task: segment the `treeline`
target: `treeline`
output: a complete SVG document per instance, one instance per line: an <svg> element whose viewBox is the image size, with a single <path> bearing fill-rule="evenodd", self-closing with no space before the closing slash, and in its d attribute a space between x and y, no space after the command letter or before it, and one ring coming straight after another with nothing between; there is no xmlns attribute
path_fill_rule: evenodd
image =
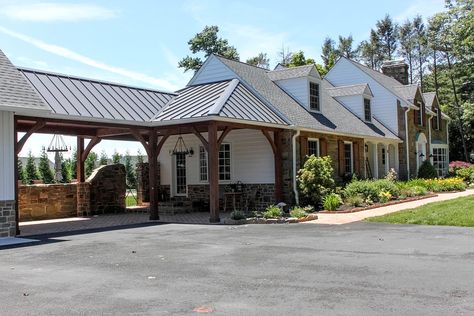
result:
<svg viewBox="0 0 474 316"><path fill-rule="evenodd" d="M70 158L64 159L61 153L59 153L59 162L61 166L61 181L57 181L55 175L56 171L50 166L50 161L44 147L38 159L38 167L36 164L36 159L30 150L24 167L22 161L18 159L18 180L25 184L33 184L36 179L46 184L57 183L69 183L77 177L76 169L77 167L77 153L75 148L73 151ZM137 184L136 167L133 163L133 159L128 150L125 155L121 155L116 150L110 159L104 150L100 155L91 150L84 163L85 174L88 178L96 168L103 165L123 163L125 167L127 186L130 188L136 188ZM136 156L136 163L143 163L144 157L139 149Z"/></svg>
<svg viewBox="0 0 474 316"><path fill-rule="evenodd" d="M325 75L338 59L342 56L358 61L378 71L385 60L402 59L409 65L409 82L420 84L422 91L437 91L443 111L451 118L450 127L450 159L469 161L469 154L474 148L474 13L472 0L446 0L445 10L428 18L426 23L420 15L398 24L388 14L377 22L371 30L368 38L359 43L354 42L352 35L340 36L335 40L328 37L322 42L321 53L322 64L317 64L313 58L307 57L303 51L292 51L284 47L278 52L279 58L276 62L287 67L315 64L321 75ZM218 36L219 28L215 26L206 26L203 31L197 34L188 42L190 50L193 54L200 53L206 58L212 54L217 54L236 61L240 59L237 49L229 44L227 40ZM197 71L204 61L199 56L185 56L178 65L186 71L191 70ZM247 59L247 63L264 68L269 69L271 63L266 52L260 52L254 57Z"/></svg>

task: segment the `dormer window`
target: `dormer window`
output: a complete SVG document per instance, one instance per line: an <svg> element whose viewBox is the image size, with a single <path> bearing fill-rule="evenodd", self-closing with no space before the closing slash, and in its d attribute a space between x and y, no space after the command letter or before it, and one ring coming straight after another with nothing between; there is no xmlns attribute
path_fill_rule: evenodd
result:
<svg viewBox="0 0 474 316"><path fill-rule="evenodd" d="M370 99L364 98L364 115L365 121L366 121L370 122L372 117L371 110L371 103Z"/></svg>
<svg viewBox="0 0 474 316"><path fill-rule="evenodd" d="M319 88L319 84L312 82L310 82L309 85L309 89L310 95L309 99L310 103L310 110L319 111L320 111L320 99Z"/></svg>

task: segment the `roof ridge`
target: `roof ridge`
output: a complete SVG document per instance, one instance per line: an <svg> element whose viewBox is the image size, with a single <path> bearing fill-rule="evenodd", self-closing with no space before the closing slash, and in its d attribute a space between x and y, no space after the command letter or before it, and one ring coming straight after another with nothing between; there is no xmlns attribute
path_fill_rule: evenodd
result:
<svg viewBox="0 0 474 316"><path fill-rule="evenodd" d="M311 68L314 67L314 64L305 64L307 65L303 65L290 67L279 69L270 70L269 72L273 72L286 71L293 70L298 68L311 67Z"/></svg>
<svg viewBox="0 0 474 316"><path fill-rule="evenodd" d="M37 74L41 74L60 77L85 81L102 84L113 85L113 86L122 87L141 90L159 93L173 95L178 95L174 92L167 92L160 90L141 87L136 86L132 85L128 85L104 80L90 78L73 75L69 75L67 74L44 70L24 67L15 66L18 71L23 72L28 72Z"/></svg>
<svg viewBox="0 0 474 316"><path fill-rule="evenodd" d="M218 115L224 106L226 102L234 91L235 89L238 85L240 81L239 80L235 78L231 80L229 84L222 93L216 101L213 107L208 111L208 115Z"/></svg>

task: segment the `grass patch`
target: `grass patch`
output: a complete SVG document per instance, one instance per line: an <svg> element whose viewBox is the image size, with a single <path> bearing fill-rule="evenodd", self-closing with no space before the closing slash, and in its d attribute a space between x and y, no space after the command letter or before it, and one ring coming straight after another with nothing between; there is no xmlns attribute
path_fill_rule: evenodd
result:
<svg viewBox="0 0 474 316"><path fill-rule="evenodd" d="M129 195L127 195L126 198L126 207L136 206L137 205L137 201L136 200L133 196Z"/></svg>
<svg viewBox="0 0 474 316"><path fill-rule="evenodd" d="M368 218L366 221L373 222L383 222L395 224L409 224L432 225L462 226L467 227L474 227L474 196L468 196L451 200L431 203L412 209L389 214L381 216Z"/></svg>

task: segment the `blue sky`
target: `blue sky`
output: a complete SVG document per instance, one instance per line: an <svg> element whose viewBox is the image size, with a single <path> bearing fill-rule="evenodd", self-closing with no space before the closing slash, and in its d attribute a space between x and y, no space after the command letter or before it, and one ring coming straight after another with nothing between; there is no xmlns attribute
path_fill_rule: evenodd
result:
<svg viewBox="0 0 474 316"><path fill-rule="evenodd" d="M185 73L177 67L178 61L189 53L187 41L206 25L219 25L222 36L238 49L242 61L261 52L267 52L272 66L276 64L279 50L284 47L292 51L303 50L307 56L320 61L320 47L326 35L336 40L338 35L352 35L356 43L367 38L370 30L387 12L399 23L420 13L425 18L443 9L444 0L350 1L302 1L293 3L286 1L220 1L216 0L154 1L137 0L133 1L21 1L0 0L0 47L16 65L105 80L169 91L183 87L191 77L192 73ZM123 154L127 149L133 154L141 147L138 143L104 141L93 149L98 152L105 150L110 156L116 149ZM39 144L47 146L51 136L35 135L26 144L21 156L31 150L35 153L39 152ZM66 138L71 144L75 144L75 138Z"/></svg>

